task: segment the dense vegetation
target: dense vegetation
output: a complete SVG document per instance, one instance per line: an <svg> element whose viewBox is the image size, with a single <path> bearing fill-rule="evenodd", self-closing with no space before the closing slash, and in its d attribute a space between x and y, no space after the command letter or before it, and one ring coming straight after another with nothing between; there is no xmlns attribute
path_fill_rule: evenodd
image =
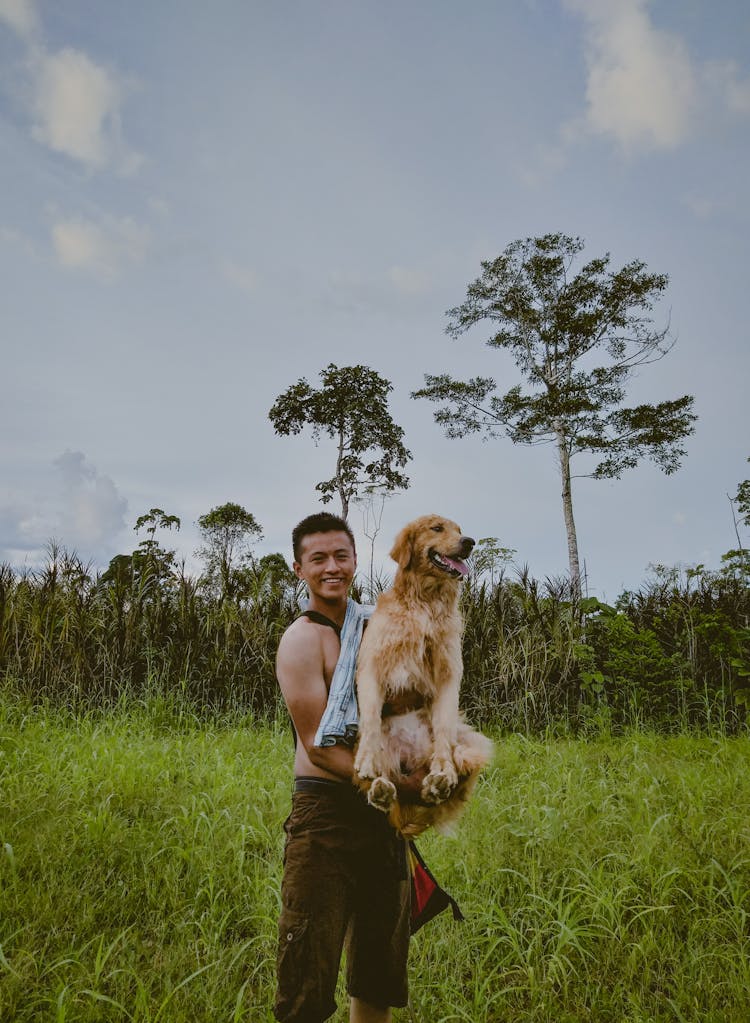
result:
<svg viewBox="0 0 750 1023"><path fill-rule="evenodd" d="M292 744L288 728L227 715L208 723L159 698L108 713L39 709L5 696L0 708L0 1019L17 1023L198 1023L271 1023L283 819L288 811ZM548 1023L638 1023L696 1019L736 1023L747 1020L750 956L747 916L750 883L750 742L747 737L631 735L587 741L498 736L496 761L485 773L454 838L426 835L419 845L432 869L461 904L465 924L444 913L415 935L410 956L412 1009L395 1013L398 1023ZM346 1019L343 993L334 1023Z"/></svg>
<svg viewBox="0 0 750 1023"><path fill-rule="evenodd" d="M565 582L538 583L526 573L506 574L501 560L484 562L463 590L465 674L462 701L473 721L529 731L561 724L576 731L639 725L673 730L689 726L732 731L745 722L750 692L750 584L744 561L730 563L722 572L658 570L640 590L623 594L612 607L591 598L575 600ZM299 585L279 555L265 557L232 577L232 587L187 576L151 548L140 560L114 561L103 575L94 574L75 556L53 546L43 569L20 574L0 565L0 679L6 690L32 700L86 709L154 695L180 696L192 711L247 710L264 719L274 718L279 707L273 659L280 635L298 612Z"/></svg>

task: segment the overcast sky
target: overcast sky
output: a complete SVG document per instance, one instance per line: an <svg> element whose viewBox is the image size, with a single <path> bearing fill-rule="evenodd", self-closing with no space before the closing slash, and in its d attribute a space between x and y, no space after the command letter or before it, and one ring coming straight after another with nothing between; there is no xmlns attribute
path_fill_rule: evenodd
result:
<svg viewBox="0 0 750 1023"><path fill-rule="evenodd" d="M330 442L276 437L266 414L277 395L303 375L314 385L324 365L366 363L393 382L391 410L413 454L410 489L387 503L375 552L385 571L390 541L403 523L427 511L448 515L473 537L495 536L540 578L567 570L566 544L553 448L515 448L509 440L447 440L432 420L433 406L409 398L428 372L495 376L505 388L518 380L512 363L486 347L481 326L456 342L445 336L445 310L460 303L481 265L516 239L558 231L583 238L587 257L610 252L615 267L637 258L671 278L665 298L653 314L660 325L670 318L676 345L666 360L642 370L631 390L632 401L658 401L693 393L699 420L681 471L669 478L647 463L614 482L576 481L574 502L590 592L610 599L645 580L649 563L719 566L721 554L736 543L728 497L748 475L748 316L750 116L750 7L745 0L299 0L147 0L0 0L0 341L2 345L0 559L32 566L51 536L103 566L113 554L133 550L135 518L155 505L183 519L173 545L192 564L198 516L229 500L245 505L264 527L257 551L290 553L289 533L296 520L319 508L314 483L332 475L335 453ZM350 516L363 554L367 546L358 509Z"/></svg>

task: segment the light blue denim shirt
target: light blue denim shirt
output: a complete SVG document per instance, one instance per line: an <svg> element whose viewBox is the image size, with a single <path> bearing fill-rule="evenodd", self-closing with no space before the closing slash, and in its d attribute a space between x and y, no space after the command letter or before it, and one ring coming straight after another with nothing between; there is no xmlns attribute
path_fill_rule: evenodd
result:
<svg viewBox="0 0 750 1023"><path fill-rule="evenodd" d="M314 745L318 747L332 746L338 743L350 747L354 745L358 731L358 711L355 684L356 662L365 622L372 614L375 605L361 605L349 598L340 638L341 649L331 683L326 707L314 740Z"/></svg>

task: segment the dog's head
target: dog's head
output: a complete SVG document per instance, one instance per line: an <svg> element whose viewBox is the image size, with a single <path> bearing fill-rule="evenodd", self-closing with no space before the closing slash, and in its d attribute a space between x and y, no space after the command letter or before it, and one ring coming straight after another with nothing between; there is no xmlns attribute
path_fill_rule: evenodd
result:
<svg viewBox="0 0 750 1023"><path fill-rule="evenodd" d="M439 578L459 579L467 574L468 568L464 560L471 552L476 542L472 538L462 535L460 528L455 522L437 515L425 515L407 524L399 533L390 554L401 570L419 572Z"/></svg>

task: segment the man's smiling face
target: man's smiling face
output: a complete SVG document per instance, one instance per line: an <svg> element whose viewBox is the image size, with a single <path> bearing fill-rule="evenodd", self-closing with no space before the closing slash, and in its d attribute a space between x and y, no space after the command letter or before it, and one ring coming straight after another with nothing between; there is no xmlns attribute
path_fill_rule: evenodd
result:
<svg viewBox="0 0 750 1023"><path fill-rule="evenodd" d="M325 602L339 602L345 598L353 579L356 568L356 556L350 537L343 530L309 534L302 539L301 546L300 562L295 561L293 567L297 576L306 582L312 598L317 598Z"/></svg>

